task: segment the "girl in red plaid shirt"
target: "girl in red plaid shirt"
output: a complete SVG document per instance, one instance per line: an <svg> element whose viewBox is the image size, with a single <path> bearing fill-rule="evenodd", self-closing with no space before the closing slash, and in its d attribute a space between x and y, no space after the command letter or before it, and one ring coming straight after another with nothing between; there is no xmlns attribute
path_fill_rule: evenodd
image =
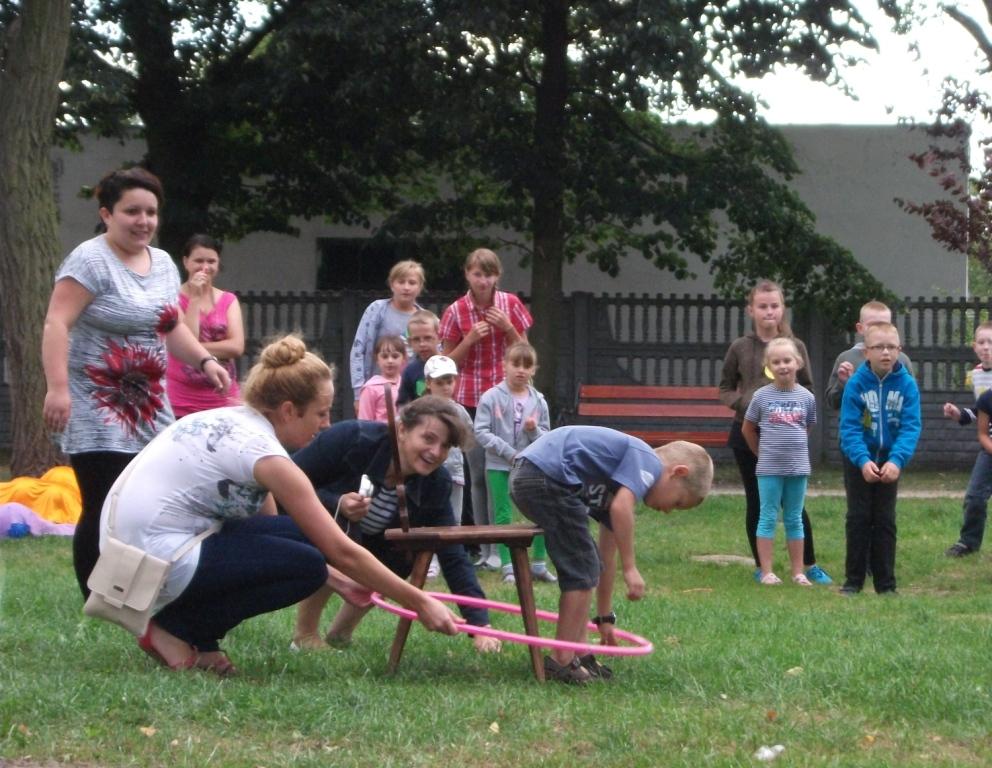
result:
<svg viewBox="0 0 992 768"><path fill-rule="evenodd" d="M499 255L488 249L477 249L468 255L463 269L470 290L444 311L440 326L443 354L456 361L460 374L454 399L465 407L474 420L476 407L481 395L504 379L503 360L507 348L518 341L527 341L526 333L533 323L531 315L517 296L496 289L502 270ZM485 452L478 445L466 452L471 477L473 514L476 525L491 525L492 517L488 502L485 482ZM486 568L499 569L499 558L494 547L485 544L478 564Z"/></svg>

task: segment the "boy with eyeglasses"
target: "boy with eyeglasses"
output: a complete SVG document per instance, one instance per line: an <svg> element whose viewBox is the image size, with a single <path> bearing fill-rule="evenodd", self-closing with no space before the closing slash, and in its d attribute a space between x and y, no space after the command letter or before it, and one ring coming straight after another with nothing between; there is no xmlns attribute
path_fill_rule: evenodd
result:
<svg viewBox="0 0 992 768"><path fill-rule="evenodd" d="M920 391L911 373L898 359L901 348L898 330L890 323L877 323L866 328L864 353L866 360L854 373L844 387L840 415L840 445L844 460L844 471L847 500L845 581L841 593L852 596L862 591L869 563L876 594L895 594L896 506L898 479L914 452L921 430Z"/></svg>

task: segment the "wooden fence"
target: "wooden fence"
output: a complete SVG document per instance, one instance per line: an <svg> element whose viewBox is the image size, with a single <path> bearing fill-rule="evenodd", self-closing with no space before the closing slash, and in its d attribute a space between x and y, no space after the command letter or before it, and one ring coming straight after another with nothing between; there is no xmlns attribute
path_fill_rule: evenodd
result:
<svg viewBox="0 0 992 768"><path fill-rule="evenodd" d="M704 296L597 295L579 292L565 298L556 360L542 362L555 368L555 391L549 394L560 410L573 404L578 382L716 386L719 382L723 358L729 343L750 328L750 320L739 302ZM973 429L963 429L941 417L940 408L946 400L970 405L971 395L963 390L964 373L975 363L970 343L974 325L988 317L988 299L907 299L895 319L923 392L925 428L916 463L935 467L970 466L977 448ZM352 397L347 356L363 310L379 293L350 292L248 293L241 295L247 342L246 354L238 365L243 377L266 338L289 331L300 331L308 344L339 366L334 419L350 417ZM835 333L815 314L796 307L792 320L795 333L805 341L810 354L815 396L822 403L826 381L836 355L854 342L851 334ZM811 438L813 458L818 463L837 464L836 413L821 408L820 423ZM4 382L0 389L0 447L9 446L9 389ZM422 303L439 314L458 294L432 292Z"/></svg>

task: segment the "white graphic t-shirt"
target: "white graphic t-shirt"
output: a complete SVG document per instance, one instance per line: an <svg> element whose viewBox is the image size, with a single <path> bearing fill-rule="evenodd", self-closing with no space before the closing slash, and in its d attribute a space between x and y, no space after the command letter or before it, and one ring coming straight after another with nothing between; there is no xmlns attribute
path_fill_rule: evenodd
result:
<svg viewBox="0 0 992 768"><path fill-rule="evenodd" d="M189 539L219 521L249 517L257 513L268 492L253 477L254 464L260 459L269 456L290 457L277 439L269 420L246 405L205 411L187 416L169 427L140 452L113 486L104 505L101 520L101 548L108 534L111 503L117 498L113 536L166 560ZM198 563L200 544L174 563L156 606L156 611L179 596L191 580Z"/></svg>

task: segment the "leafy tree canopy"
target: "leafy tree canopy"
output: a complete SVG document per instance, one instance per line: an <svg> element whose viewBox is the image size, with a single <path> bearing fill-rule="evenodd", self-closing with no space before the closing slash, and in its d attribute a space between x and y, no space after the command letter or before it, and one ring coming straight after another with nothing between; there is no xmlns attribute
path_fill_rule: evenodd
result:
<svg viewBox="0 0 992 768"><path fill-rule="evenodd" d="M757 116L754 99L730 80L737 75L757 77L788 65L843 88L834 65L843 44L875 45L865 22L849 0L636 3L616 0L496 0L486 3L410 0L284 0L253 4L264 12L248 18L245 3L216 0L74 0L75 22L61 126L114 134L139 126L148 142L147 164L164 178L168 196L161 240L171 250L197 228L235 237L259 229L289 231L291 215L322 216L362 224L376 211L389 214L380 234L420 237L426 252L464 251L467 243L489 241L492 227L522 233L516 242L535 266L534 301L557 305L563 262L584 257L615 276L627 251L635 251L678 278L688 274L688 252L708 261L721 291L735 291L761 274L785 280L796 300L813 302L835 317L847 317L850 304L883 293L881 286L835 243L816 234L812 214L785 184L797 170L785 141ZM699 128L684 119L689 110L713 114L713 123ZM17 4L0 0L0 14ZM551 332L558 309L549 306ZM837 272L857 279L834 280Z"/></svg>
<svg viewBox="0 0 992 768"><path fill-rule="evenodd" d="M908 35L939 13L951 18L971 36L981 63L972 79L964 74L945 77L942 101L935 111L935 122L925 128L932 140L926 151L911 156L912 161L938 181L948 197L938 200L919 202L897 198L897 203L909 213L922 216L930 225L933 238L950 251L968 253L988 272L992 271L992 136L978 142L984 157L975 159L969 157L971 124L977 122L986 125L992 123L992 99L986 89L988 76L992 70L992 3L985 1L986 19L970 14L958 6L907 0L898 4L899 31Z"/></svg>

